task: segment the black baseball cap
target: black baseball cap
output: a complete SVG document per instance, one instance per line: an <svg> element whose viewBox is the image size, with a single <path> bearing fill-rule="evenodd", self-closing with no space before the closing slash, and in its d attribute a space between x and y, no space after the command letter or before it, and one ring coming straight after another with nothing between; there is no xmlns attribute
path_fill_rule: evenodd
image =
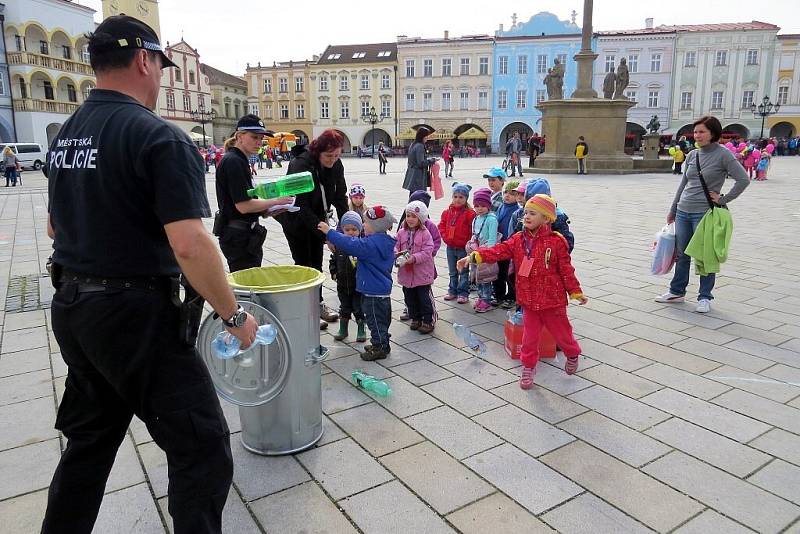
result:
<svg viewBox="0 0 800 534"><path fill-rule="evenodd" d="M120 49L144 49L160 53L163 68L178 67L165 53L154 30L147 24L135 18L122 14L109 17L102 21L95 30L95 34L106 33L114 39L101 48L105 51Z"/></svg>
<svg viewBox="0 0 800 534"><path fill-rule="evenodd" d="M266 129L262 120L254 114L247 114L239 119L237 123L236 130L237 131L247 132L257 134L262 134L270 137L274 137L273 133Z"/></svg>

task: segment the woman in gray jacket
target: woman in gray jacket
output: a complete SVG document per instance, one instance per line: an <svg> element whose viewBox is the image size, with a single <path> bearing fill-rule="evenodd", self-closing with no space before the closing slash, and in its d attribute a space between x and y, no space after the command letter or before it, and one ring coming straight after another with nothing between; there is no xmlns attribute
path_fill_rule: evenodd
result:
<svg viewBox="0 0 800 534"><path fill-rule="evenodd" d="M4 149L2 154L3 158L3 168L6 181L5 187L9 187L10 182L12 186L16 186L17 182L17 176L18 168L20 165L18 158L14 153L11 147L7 146Z"/></svg>
<svg viewBox="0 0 800 534"><path fill-rule="evenodd" d="M675 222L677 258L675 266L675 272L668 292L655 298L656 302L665 303L675 303L684 301L689 278L691 259L684 251L701 219L710 206L699 176L700 171L708 188L710 200L717 206L726 207L729 202L739 196L749 184L749 179L745 170L730 151L719 143L722 131L722 127L717 117L705 116L694 122L694 140L700 148L690 152L686 157L684 173L667 217L667 223ZM712 292L715 282L715 274L711 273L706 276L700 276L700 285L696 312L707 313L711 308ZM725 181L729 175L736 182L727 194L720 193Z"/></svg>
<svg viewBox="0 0 800 534"><path fill-rule="evenodd" d="M434 132L426 126L422 126L417 129L415 140L409 148L408 153L408 165L404 181L402 187L409 191L409 195L415 191L420 190L425 190L428 184L427 175L427 167L425 149L425 138Z"/></svg>

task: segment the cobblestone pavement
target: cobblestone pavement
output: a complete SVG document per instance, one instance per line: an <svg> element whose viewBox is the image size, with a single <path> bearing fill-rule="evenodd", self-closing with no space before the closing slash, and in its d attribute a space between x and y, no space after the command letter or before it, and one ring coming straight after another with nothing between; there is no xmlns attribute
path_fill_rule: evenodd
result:
<svg viewBox="0 0 800 534"><path fill-rule="evenodd" d="M678 180L672 175L552 177L554 195L572 219L576 242L573 260L590 304L568 309L584 351L578 375L566 377L562 358L541 364L533 391L523 392L516 383L519 367L503 353L502 310L475 316L467 306L444 303L447 271L443 252L437 260L440 275L435 285L440 320L432 335L419 335L397 320L391 325L393 352L387 360L362 367L390 383L394 391L388 399L374 399L348 384L349 371L362 366L355 343L337 343L326 333L322 341L334 353L323 366L324 437L314 449L289 457L258 457L242 450L237 409L223 402L231 429L236 472L224 519L225 532L499 533L504 532L781 532L800 533L800 255L796 240L800 226L800 158L776 158L769 182L754 183L731 207L736 223L730 258L719 279L712 313L694 314L692 304L664 305L653 302L669 280L649 275L649 246L664 217ZM0 189L0 324L0 531L18 534L38 531L46 500L46 490L64 442L52 426L67 372L52 334L48 305L52 292L43 268L51 246L46 234L46 191L43 177L27 172L23 188ZM119 452L95 531L151 533L168 531L166 459L137 420ZM348 181L365 183L369 203L383 203L400 212L407 196L400 188L405 160L393 158L387 176L376 175L376 160L345 160ZM479 359L461 349L451 327L453 320L470 325L488 342L488 355ZM458 159L455 176L476 186L495 159ZM272 220L265 253L268 263L290 263L286 243ZM395 319L402 309L400 287L393 292ZM335 305L334 284L325 283L328 302ZM431 211L436 220L447 202L434 202ZM696 277L689 294L696 295Z"/></svg>

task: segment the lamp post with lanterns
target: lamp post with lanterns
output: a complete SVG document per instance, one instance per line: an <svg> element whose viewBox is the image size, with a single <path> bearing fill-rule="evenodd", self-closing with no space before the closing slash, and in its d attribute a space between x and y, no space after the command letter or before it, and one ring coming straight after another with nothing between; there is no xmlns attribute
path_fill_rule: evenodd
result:
<svg viewBox="0 0 800 534"><path fill-rule="evenodd" d="M204 107L201 106L200 108L192 111L190 113L192 120L201 124L202 129L203 141L203 145L207 150L208 146L207 139L205 129L205 124L213 122L216 115L216 113L213 109L207 112Z"/></svg>
<svg viewBox="0 0 800 534"><path fill-rule="evenodd" d="M383 121L388 116L383 113L379 115L377 113L374 106L371 106L369 112L369 113L362 115L361 118L364 122L371 124L372 154L373 158L375 154L375 136L374 138L375 126L376 124Z"/></svg>
<svg viewBox="0 0 800 534"><path fill-rule="evenodd" d="M766 117L778 113L780 109L780 103L773 104L768 96L764 96L761 103L757 105L752 102L750 109L754 116L761 116L761 129L759 139L763 139L764 127Z"/></svg>

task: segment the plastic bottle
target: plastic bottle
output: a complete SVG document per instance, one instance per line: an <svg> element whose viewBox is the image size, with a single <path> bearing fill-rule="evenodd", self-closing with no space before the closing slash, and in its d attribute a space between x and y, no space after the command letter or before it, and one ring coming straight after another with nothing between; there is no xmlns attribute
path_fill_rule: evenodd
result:
<svg viewBox="0 0 800 534"><path fill-rule="evenodd" d="M520 310L510 310L507 314L508 321L515 325L519 325L523 324L522 311Z"/></svg>
<svg viewBox="0 0 800 534"><path fill-rule="evenodd" d="M271 199L296 195L308 192L314 190L314 183L312 174L308 171L298 173L294 173L260 183L254 189L248 189L247 193L251 198Z"/></svg>
<svg viewBox="0 0 800 534"><path fill-rule="evenodd" d="M462 339L469 349L481 356L486 356L486 349L485 345L467 326L456 323L453 323L453 328L457 336Z"/></svg>
<svg viewBox="0 0 800 534"><path fill-rule="evenodd" d="M244 351L240 351L240 340L230 333L224 330L217 335L212 341L211 345L215 355L221 359L232 359L250 350L257 345L268 345L274 342L278 332L272 324L265 324L258 327L256 338L251 347Z"/></svg>
<svg viewBox="0 0 800 534"><path fill-rule="evenodd" d="M379 380L372 376L366 374L359 370L354 370L351 375L353 382L358 386L365 390L373 393L379 396L384 397L388 396L391 393L391 389L386 382Z"/></svg>

